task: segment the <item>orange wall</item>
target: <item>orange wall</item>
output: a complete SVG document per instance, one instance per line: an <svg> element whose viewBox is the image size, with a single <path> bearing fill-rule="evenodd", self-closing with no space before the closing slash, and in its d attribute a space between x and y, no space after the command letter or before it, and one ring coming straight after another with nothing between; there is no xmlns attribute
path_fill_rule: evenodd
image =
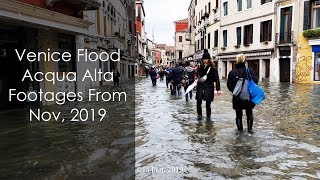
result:
<svg viewBox="0 0 320 180"><path fill-rule="evenodd" d="M176 23L176 28L175 26L176 32L186 31L184 30L187 29L188 29L188 23Z"/></svg>

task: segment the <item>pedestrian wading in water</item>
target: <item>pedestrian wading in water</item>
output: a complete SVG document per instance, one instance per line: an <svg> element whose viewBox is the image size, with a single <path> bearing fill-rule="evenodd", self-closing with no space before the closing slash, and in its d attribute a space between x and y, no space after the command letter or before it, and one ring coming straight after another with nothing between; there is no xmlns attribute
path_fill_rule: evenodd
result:
<svg viewBox="0 0 320 180"><path fill-rule="evenodd" d="M120 74L117 68L114 68L113 71L113 79L114 85L118 85L119 87Z"/></svg>
<svg viewBox="0 0 320 180"><path fill-rule="evenodd" d="M240 98L233 97L233 108L236 112L236 124L239 131L241 132L243 131L242 118L243 114L243 110L246 110L247 122L248 132L250 133L254 132L252 131L253 121L253 109L255 105L254 103L248 100L242 101L244 100L238 99ZM227 86L229 90L229 91L233 92L239 79L240 78L247 79L247 75L246 68L245 64L246 58L244 54L238 54L236 58L236 66L228 75ZM252 70L250 70L250 73L252 78L255 83L258 83L258 80L254 74Z"/></svg>
<svg viewBox="0 0 320 180"><path fill-rule="evenodd" d="M194 83L195 79L195 72L196 72L194 68L193 68L191 63L188 61L187 60L185 67L185 76L188 78L184 81L187 81L183 84L185 92L189 86L193 83ZM185 94L185 98L187 102L189 98L192 99L192 89L189 93Z"/></svg>
<svg viewBox="0 0 320 180"><path fill-rule="evenodd" d="M201 64L198 71L198 78L199 80L197 86L196 91L197 108L198 120L202 120L202 109L201 104L202 106L202 101L206 101L206 111L207 117L206 115L207 120L211 120L211 102L213 101L214 97L214 81L216 84L216 89L219 96L221 94L220 87L220 83L219 78L218 71L216 67L211 61L211 57L207 50L205 48ZM205 79L205 81L201 81L201 79ZM206 79L203 77L207 77Z"/></svg>
<svg viewBox="0 0 320 180"><path fill-rule="evenodd" d="M155 86L156 86L157 78L157 72L155 68L153 67L152 67L150 72L150 76L152 81L152 85Z"/></svg>

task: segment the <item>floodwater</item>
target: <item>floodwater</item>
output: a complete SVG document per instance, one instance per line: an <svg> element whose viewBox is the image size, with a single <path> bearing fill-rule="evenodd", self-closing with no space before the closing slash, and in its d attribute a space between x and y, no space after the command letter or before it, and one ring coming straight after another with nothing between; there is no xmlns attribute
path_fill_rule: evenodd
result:
<svg viewBox="0 0 320 180"><path fill-rule="evenodd" d="M216 96L212 106L212 121L208 122L205 120L197 121L196 104L194 99L186 103L183 96L171 96L164 82L157 82L157 87L152 87L150 79L139 79L136 86L136 179L143 179L309 179L320 178L320 85L280 84L260 84L266 93L266 98L261 105L254 108L254 114L253 135L247 133L246 119L243 117L244 130L241 134L236 130L235 113L232 108L231 93L227 90L225 82L222 82L222 89L224 93L220 96ZM203 114L205 114L205 103L203 103Z"/></svg>
<svg viewBox="0 0 320 180"><path fill-rule="evenodd" d="M68 103L62 106L52 106L44 107L43 110L47 110L51 112L61 112L61 116L66 120L63 122L57 122L52 119L48 122L29 121L29 109L23 110L19 109L17 110L1 111L0 116L1 123L0 130L0 179L80 179L85 176L88 179L130 179L134 177L134 159L135 155L134 150L134 116L135 112L134 107L134 83L132 82L115 88L111 87L103 87L104 92L122 91L127 93L127 101L115 102L102 102L104 101L85 103ZM94 122L92 122L91 112L87 121L73 122L70 121L75 113L70 113L71 108L76 108L80 109L85 108L89 110L93 108L96 112ZM100 122L100 117L97 112L100 108L104 108L107 112L106 117ZM87 118L84 113L82 118Z"/></svg>
<svg viewBox="0 0 320 180"><path fill-rule="evenodd" d="M266 90L267 99L254 109L253 135L246 133L246 119L243 119L244 133L237 132L235 122L235 114L232 109L231 96L223 81L222 86L223 94L215 98L212 108L212 122L196 120L196 112L194 99L186 103L183 96L171 96L164 82L158 82L157 87L152 87L150 79L143 78L137 80L135 90L133 84L124 84L111 90L106 87L102 91L125 91L128 96L128 102L69 103L62 106L49 106L42 109L57 112L61 111L63 118L71 119L70 109L75 107L79 109L83 108L106 109L107 115L102 122L96 121L75 122L65 121L64 123L52 121L46 122L29 121L29 111L19 109L0 112L0 179L7 179L18 178L23 179L80 179L84 176L88 179L133 179L135 174L137 179L309 179L320 178L320 85L265 84L261 86ZM101 119L96 113L95 119Z"/></svg>

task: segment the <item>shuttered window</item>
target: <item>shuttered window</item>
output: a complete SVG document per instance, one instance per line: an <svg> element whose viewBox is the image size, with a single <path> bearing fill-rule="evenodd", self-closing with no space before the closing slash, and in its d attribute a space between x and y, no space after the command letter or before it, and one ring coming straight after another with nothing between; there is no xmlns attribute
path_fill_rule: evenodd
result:
<svg viewBox="0 0 320 180"><path fill-rule="evenodd" d="M248 45L253 43L253 25L251 24L252 25L248 25L244 26L244 45Z"/></svg>
<svg viewBox="0 0 320 180"><path fill-rule="evenodd" d="M241 27L237 27L236 29L237 41L237 45L241 45Z"/></svg>
<svg viewBox="0 0 320 180"><path fill-rule="evenodd" d="M273 40L272 39L272 20L268 20L268 21L261 22L260 27L260 42L269 41Z"/></svg>
<svg viewBox="0 0 320 180"><path fill-rule="evenodd" d="M227 30L224 30L223 33L223 47L227 47Z"/></svg>

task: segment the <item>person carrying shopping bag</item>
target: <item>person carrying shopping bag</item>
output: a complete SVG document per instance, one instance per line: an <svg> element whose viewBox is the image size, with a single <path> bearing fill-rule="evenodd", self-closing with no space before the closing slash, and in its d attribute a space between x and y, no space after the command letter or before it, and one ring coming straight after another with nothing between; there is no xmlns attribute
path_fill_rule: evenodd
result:
<svg viewBox="0 0 320 180"><path fill-rule="evenodd" d="M236 56L236 68L229 72L228 76L227 85L229 91L234 92L234 91L239 80L244 81L244 84L248 79L248 77L251 77L253 81L257 84L258 83L258 79L257 78L254 74L252 70L246 68L245 64L246 58L245 54L240 54ZM248 133L253 133L252 129L253 125L253 108L255 107L255 103L254 103L249 99L251 98L244 100L243 98L239 98L235 96L234 96L232 101L233 105L233 108L236 112L236 124L239 131L241 132L243 131L242 118L243 114L243 110L246 110ZM247 72L251 74L248 75Z"/></svg>

